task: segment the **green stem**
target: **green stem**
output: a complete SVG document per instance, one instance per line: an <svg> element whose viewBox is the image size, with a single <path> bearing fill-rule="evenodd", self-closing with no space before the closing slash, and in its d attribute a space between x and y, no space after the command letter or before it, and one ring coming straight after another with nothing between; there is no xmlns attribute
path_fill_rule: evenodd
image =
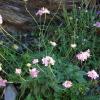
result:
<svg viewBox="0 0 100 100"><path fill-rule="evenodd" d="M20 75L19 74L20 79L22 79L23 81L27 81Z"/></svg>
<svg viewBox="0 0 100 100"><path fill-rule="evenodd" d="M54 47L52 47L50 52L49 54L50 56L52 52L54 48Z"/></svg>
<svg viewBox="0 0 100 100"><path fill-rule="evenodd" d="M54 78L56 77L55 74L54 74L52 69L50 65L49 64L49 68Z"/></svg>
<svg viewBox="0 0 100 100"><path fill-rule="evenodd" d="M26 2L25 3L25 8L27 12L32 18L35 22L39 28L40 29L39 25L35 18L30 12L27 7Z"/></svg>
<svg viewBox="0 0 100 100"><path fill-rule="evenodd" d="M8 76L8 73L3 70L1 71L4 73Z"/></svg>
<svg viewBox="0 0 100 100"><path fill-rule="evenodd" d="M8 36L9 36L16 41L17 41L14 37L7 32L1 25L0 27Z"/></svg>
<svg viewBox="0 0 100 100"><path fill-rule="evenodd" d="M41 68L40 67L38 64L36 64L39 69L43 72L45 73L43 69Z"/></svg>
<svg viewBox="0 0 100 100"><path fill-rule="evenodd" d="M3 31L14 40L18 43L22 45L20 42L11 35L0 25L1 30ZM32 52L32 50L31 50L25 46L24 47L26 48L30 51ZM4 32L3 34L5 35Z"/></svg>

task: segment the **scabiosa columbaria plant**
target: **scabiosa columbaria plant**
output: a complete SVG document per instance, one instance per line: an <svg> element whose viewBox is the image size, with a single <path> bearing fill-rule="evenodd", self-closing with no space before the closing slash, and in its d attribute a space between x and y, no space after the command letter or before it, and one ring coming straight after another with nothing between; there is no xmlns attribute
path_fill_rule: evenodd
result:
<svg viewBox="0 0 100 100"><path fill-rule="evenodd" d="M49 56L45 56L47 57L43 57L42 62L45 66L54 65L55 64L55 60L51 57Z"/></svg>
<svg viewBox="0 0 100 100"><path fill-rule="evenodd" d="M71 81L67 81L67 80L62 84L65 88L69 88L72 87L72 82Z"/></svg>
<svg viewBox="0 0 100 100"><path fill-rule="evenodd" d="M90 50L89 49L84 52L80 52L80 53L76 55L76 58L81 61L84 61L88 59L89 57L90 59Z"/></svg>
<svg viewBox="0 0 100 100"><path fill-rule="evenodd" d="M98 78L99 76L95 70L90 70L92 71L88 71L87 75L89 75L87 76L93 80L94 78L94 80Z"/></svg>
<svg viewBox="0 0 100 100"><path fill-rule="evenodd" d="M42 16L44 14L50 14L50 12L47 8L43 7L41 9L37 11L36 16L38 15Z"/></svg>
<svg viewBox="0 0 100 100"><path fill-rule="evenodd" d="M7 82L7 80L5 80L0 77L0 87L5 87Z"/></svg>
<svg viewBox="0 0 100 100"><path fill-rule="evenodd" d="M39 72L36 68L31 69L29 70L30 74L30 75L32 78L36 78L38 76Z"/></svg>

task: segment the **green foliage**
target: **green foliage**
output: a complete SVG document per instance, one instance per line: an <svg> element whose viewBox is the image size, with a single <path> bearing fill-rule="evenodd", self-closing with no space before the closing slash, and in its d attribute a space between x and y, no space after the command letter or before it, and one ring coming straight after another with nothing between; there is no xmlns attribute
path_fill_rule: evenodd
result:
<svg viewBox="0 0 100 100"><path fill-rule="evenodd" d="M95 11L93 10L88 10L84 8L79 9L75 7L74 7L72 11L73 12L68 13L64 8L63 11L60 16L59 14L59 20L60 18L62 22L59 26L58 23L55 25L56 22L50 22L49 27L45 25L41 25L41 27L45 27L45 28L32 33L37 39L38 42L35 44L31 44L28 48L24 48L27 46L23 46L23 44L18 43L18 46L25 49L26 50L12 48L11 43L9 46L6 41L2 41L4 42L4 45L0 44L0 62L1 62L3 66L2 67L4 71L8 74L4 76L6 76L8 81L15 83L17 83L19 88L18 95L18 100L71 100L99 100L100 91L99 82L98 80L93 82L88 79L86 74L89 70L94 69L98 71L99 73L100 67L100 60L99 56L100 52L100 47L96 45L100 44L100 37L98 37L96 33L96 28L92 25L94 24L96 20ZM76 59L75 55L79 52L81 51L88 50L86 49L90 49L91 53L91 57L86 61L82 63ZM56 61L54 66L46 67L43 65L41 59L47 55L52 57ZM36 78L32 78L29 74L29 70L33 68L37 68L40 72L38 77ZM67 81L65 80L69 80L73 82L73 86L71 88L67 89L62 86L63 82ZM16 75L15 72L15 68L21 68L22 70L22 74L20 75ZM39 59L39 62L40 61L38 65L33 65L32 62L33 59ZM57 45L56 47L51 46L50 41L54 41L58 44ZM78 44L76 48L71 48L70 45L74 43ZM27 67L27 63L31 63L32 64L31 68ZM49 34L49 32L47 31L49 31L54 34ZM2 73L1 76L3 76ZM21 52L19 51L22 50ZM90 88L92 87L93 89Z"/></svg>

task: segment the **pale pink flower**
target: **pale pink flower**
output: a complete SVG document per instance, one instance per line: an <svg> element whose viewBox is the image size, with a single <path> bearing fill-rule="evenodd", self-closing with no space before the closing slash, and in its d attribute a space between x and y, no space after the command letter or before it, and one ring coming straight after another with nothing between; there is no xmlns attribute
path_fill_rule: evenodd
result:
<svg viewBox="0 0 100 100"><path fill-rule="evenodd" d="M69 88L72 87L72 82L70 81L66 81L62 84L65 88Z"/></svg>
<svg viewBox="0 0 100 100"><path fill-rule="evenodd" d="M91 70L93 71L88 71L87 76L88 74L88 78L89 77L92 79L97 79L99 76L95 70Z"/></svg>
<svg viewBox="0 0 100 100"><path fill-rule="evenodd" d="M40 61L37 59L33 59L32 63L35 64L36 64Z"/></svg>
<svg viewBox="0 0 100 100"><path fill-rule="evenodd" d="M54 42L50 41L50 44L55 47L57 45L56 42Z"/></svg>
<svg viewBox="0 0 100 100"><path fill-rule="evenodd" d="M87 60L90 56L90 50L89 49L84 52L81 52L78 54L76 56L78 60L83 61Z"/></svg>
<svg viewBox="0 0 100 100"><path fill-rule="evenodd" d="M31 69L29 70L30 72L30 74L32 78L36 78L38 76L39 72L36 68Z"/></svg>
<svg viewBox="0 0 100 100"><path fill-rule="evenodd" d="M97 22L93 25L96 27L100 28L100 22Z"/></svg>
<svg viewBox="0 0 100 100"><path fill-rule="evenodd" d="M0 26L3 22L3 20L1 14L0 17Z"/></svg>
<svg viewBox="0 0 100 100"><path fill-rule="evenodd" d="M42 7L44 8L42 8L39 10L38 11L36 14L37 15L43 16L41 15L46 14L50 14L50 11L46 8Z"/></svg>
<svg viewBox="0 0 100 100"><path fill-rule="evenodd" d="M55 63L55 60L51 57L49 56L45 56L47 57L43 57L42 62L45 66L52 65L56 64Z"/></svg>
<svg viewBox="0 0 100 100"><path fill-rule="evenodd" d="M20 68L16 68L15 71L16 74L20 75L21 73L21 69Z"/></svg>
<svg viewBox="0 0 100 100"><path fill-rule="evenodd" d="M7 82L7 80L5 80L0 77L0 87L5 87Z"/></svg>

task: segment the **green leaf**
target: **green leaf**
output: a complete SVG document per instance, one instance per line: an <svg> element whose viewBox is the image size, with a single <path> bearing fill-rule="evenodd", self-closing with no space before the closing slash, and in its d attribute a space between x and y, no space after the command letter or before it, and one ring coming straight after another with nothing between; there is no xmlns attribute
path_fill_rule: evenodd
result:
<svg viewBox="0 0 100 100"><path fill-rule="evenodd" d="M28 94L28 95L25 100L35 100L33 96L30 95L32 94Z"/></svg>

